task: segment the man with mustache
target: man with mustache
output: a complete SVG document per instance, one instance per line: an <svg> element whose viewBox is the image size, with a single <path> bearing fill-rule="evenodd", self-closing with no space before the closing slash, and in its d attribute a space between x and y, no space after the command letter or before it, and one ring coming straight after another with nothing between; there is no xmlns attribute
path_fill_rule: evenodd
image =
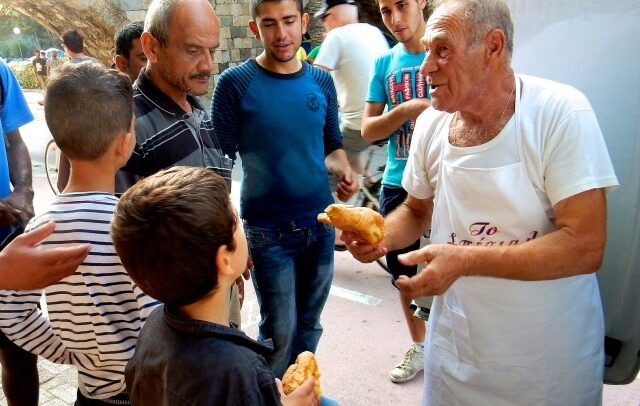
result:
<svg viewBox="0 0 640 406"><path fill-rule="evenodd" d="M213 57L214 50L219 46L219 22L211 5L206 0L184 0L180 1L156 0L149 7L144 24L144 31L140 38L142 47L148 59L147 66L142 69L134 85L135 130L137 143L133 154L123 172L136 177L148 176L168 167L179 165L208 167L222 176L230 187L230 162L222 153L210 120L201 104L194 96L201 96L207 92L214 64Z"/></svg>
<svg viewBox="0 0 640 406"><path fill-rule="evenodd" d="M123 192L140 178L151 175L163 169L179 165L205 167L214 171L224 178L230 191L231 185L231 161L223 155L211 121L200 102L194 97L203 95L207 92L214 65L213 57L214 51L219 45L219 21L210 3L205 0L154 0L148 8L140 41L147 59L147 66L143 68L134 84L134 106L136 145L129 162L116 176L116 192ZM240 325L240 299L243 289L241 278L232 294L230 319Z"/></svg>

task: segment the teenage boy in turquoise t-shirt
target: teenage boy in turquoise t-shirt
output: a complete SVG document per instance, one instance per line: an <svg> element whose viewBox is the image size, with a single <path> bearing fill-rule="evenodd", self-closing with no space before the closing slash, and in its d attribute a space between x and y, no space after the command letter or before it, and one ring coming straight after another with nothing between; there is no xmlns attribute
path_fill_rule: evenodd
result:
<svg viewBox="0 0 640 406"><path fill-rule="evenodd" d="M401 184L403 172L407 161L415 119L430 105L426 80L419 70L425 56L424 47L420 41L425 32L425 22L423 18L424 0L408 0L404 3L393 0L378 0L383 23L398 41L397 45L376 60L371 75L369 89L362 121L362 135L365 140L372 142L389 138L387 163L383 177L380 198L380 213L386 216L404 201L407 195ZM390 381L397 383L405 382L414 378L423 368L423 346L426 330L425 322L415 317L410 307L411 299L399 291L400 302L413 344L406 353L403 360L390 371ZM386 256L389 271L395 281L400 275L414 276L417 271L417 266L406 266L398 262L397 255L418 249L420 244L418 239L411 245L401 250L389 252Z"/></svg>

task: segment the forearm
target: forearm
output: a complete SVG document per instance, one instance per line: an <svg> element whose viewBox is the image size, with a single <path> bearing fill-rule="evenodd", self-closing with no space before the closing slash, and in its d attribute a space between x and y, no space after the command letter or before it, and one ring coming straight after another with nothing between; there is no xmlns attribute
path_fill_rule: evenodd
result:
<svg viewBox="0 0 640 406"><path fill-rule="evenodd" d="M583 274L593 273L599 269L602 260L604 248L604 241L593 237L577 236L565 229L560 229L544 236L519 245L498 247L464 247L467 265L465 275L470 276L490 276L500 278L531 281L536 280L551 280Z"/></svg>
<svg viewBox="0 0 640 406"><path fill-rule="evenodd" d="M7 154L10 176L10 180L15 190L33 196L32 179L32 167L29 152L25 144L20 135L19 129L7 134Z"/></svg>
<svg viewBox="0 0 640 406"><path fill-rule="evenodd" d="M70 363L69 354L59 337L54 334L49 321L38 308L37 304L42 293L40 290L22 292L0 291L0 305L2 309L0 313L0 330L13 342L18 346L36 355L41 356L55 363Z"/></svg>
<svg viewBox="0 0 640 406"><path fill-rule="evenodd" d="M350 167L346 153L343 149L336 149L329 154L325 158L325 164L328 171L334 174L341 179L346 175L351 173Z"/></svg>
<svg viewBox="0 0 640 406"><path fill-rule="evenodd" d="M385 238L382 245L389 251L393 251L407 247L416 241L424 232L430 228L432 207L432 200L424 201L411 198L399 206L385 218Z"/></svg>
<svg viewBox="0 0 640 406"><path fill-rule="evenodd" d="M394 108L377 116L372 116L365 114L362 121L362 138L369 142L373 142L387 138L403 124L408 118L404 111L402 103Z"/></svg>
<svg viewBox="0 0 640 406"><path fill-rule="evenodd" d="M602 189L593 189L565 199L554 206L556 230L541 237L532 239L519 245L483 247L465 247L463 251L468 259L465 275L479 275L521 280L548 280L595 272L601 266L606 240L606 198Z"/></svg>

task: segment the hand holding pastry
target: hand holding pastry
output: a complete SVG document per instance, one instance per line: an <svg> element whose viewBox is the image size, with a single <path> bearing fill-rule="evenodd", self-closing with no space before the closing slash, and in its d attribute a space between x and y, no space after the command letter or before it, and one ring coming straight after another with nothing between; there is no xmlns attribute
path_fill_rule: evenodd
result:
<svg viewBox="0 0 640 406"><path fill-rule="evenodd" d="M313 353L306 351L297 356L296 363L289 366L283 377L282 382L284 393L288 395L292 393L297 388L307 381L309 378L313 378L315 395L319 398L321 395L320 380L319 382L320 375L317 363Z"/></svg>
<svg viewBox="0 0 640 406"><path fill-rule="evenodd" d="M353 207L345 205L335 204L331 204L325 209L324 213L320 213L317 217L319 222L332 225L340 230L354 233L364 241L375 246L380 244L384 238L384 220L382 216L374 210L363 207Z"/></svg>

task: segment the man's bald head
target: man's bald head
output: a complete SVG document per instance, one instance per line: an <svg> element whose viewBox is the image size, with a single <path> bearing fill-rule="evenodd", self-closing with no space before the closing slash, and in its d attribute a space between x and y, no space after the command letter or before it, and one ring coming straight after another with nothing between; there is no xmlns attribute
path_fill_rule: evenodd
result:
<svg viewBox="0 0 640 406"><path fill-rule="evenodd" d="M214 51L219 45L220 26L219 21L210 3L205 0L154 0L148 10L141 39L141 43L148 60L147 71L155 85L178 102L185 103L185 95L202 95L206 93L214 67Z"/></svg>
<svg viewBox="0 0 640 406"><path fill-rule="evenodd" d="M499 29L504 33L507 55L509 60L513 52L513 42L514 30L510 12L508 6L504 0L430 0L430 9L435 10L440 7L447 7L459 9L464 23L468 33L469 43L470 47L475 47L479 45L486 34L493 29Z"/></svg>
<svg viewBox="0 0 640 406"><path fill-rule="evenodd" d="M209 2L205 0L155 0L149 5L144 23L144 31L149 33L165 47L171 28L172 20L178 11L188 14L191 12L210 14L215 15L213 8ZM182 27L182 29L188 29L188 26ZM193 17L197 17L196 13ZM176 10L180 7L181 10Z"/></svg>

